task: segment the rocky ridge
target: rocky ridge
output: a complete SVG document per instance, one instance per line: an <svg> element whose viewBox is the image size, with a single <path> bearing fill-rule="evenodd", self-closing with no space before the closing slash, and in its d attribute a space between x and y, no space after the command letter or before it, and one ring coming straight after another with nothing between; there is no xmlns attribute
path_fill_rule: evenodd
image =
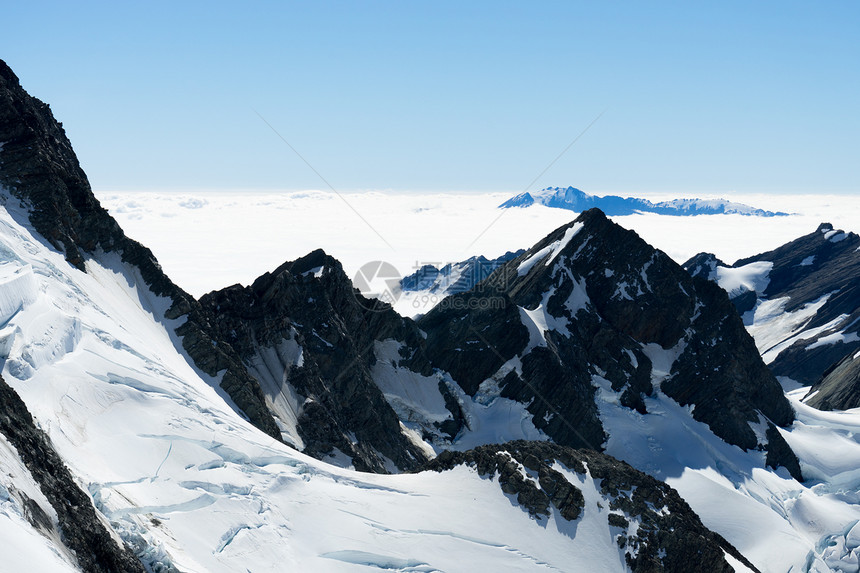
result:
<svg viewBox="0 0 860 573"><path fill-rule="evenodd" d="M596 488L602 498L597 503L598 512L602 514L627 565L633 573L657 571L734 571L724 557L729 554L753 571L758 570L726 540L706 528L685 501L669 486L611 457L589 450L577 450L546 442L517 441L501 445L486 445L464 452L443 452L423 469L442 472L461 465L473 467L480 475L497 481L502 491L541 524L554 514L571 523L583 518L586 502L583 489Z"/></svg>
<svg viewBox="0 0 860 573"><path fill-rule="evenodd" d="M377 343L393 340L403 348L398 366L423 375L431 375L432 369L421 351L424 339L412 321L401 317L381 301L366 299L356 292L338 261L318 250L262 276L247 287L236 285L201 297L202 307L216 317L214 324L221 337L229 342L266 390L268 403L284 429L295 428L301 438L300 450L324 460L338 451L347 455L356 469L378 472L414 469L432 456L404 433L397 416L374 381L373 372Z"/></svg>
<svg viewBox="0 0 860 573"><path fill-rule="evenodd" d="M812 386L804 400L806 404L822 410L845 410L860 407L860 355L860 351L852 350L841 360L834 364L824 372L820 380Z"/></svg>
<svg viewBox="0 0 860 573"><path fill-rule="evenodd" d="M144 567L130 549L117 543L99 517L89 496L77 486L74 478L52 446L49 439L35 424L26 406L15 391L0 376L0 432L15 449L57 516L57 523L53 523L47 512L29 497L24 500L25 516L33 527L49 538L56 537L68 548L82 571L97 573L143 573Z"/></svg>
<svg viewBox="0 0 860 573"><path fill-rule="evenodd" d="M609 221L598 209L582 213L575 221L558 229L518 258L510 261L470 292L452 296L453 304L433 310L417 322L427 334L426 351L433 365L448 372L469 395L495 384L502 396L527 404L536 426L561 445L599 449L606 438L595 401L597 386L607 384L623 406L644 413L644 398L661 391L682 405L693 405L693 419L706 423L717 436L744 449L766 449L771 467L783 465L796 477L801 476L798 462L773 426L786 426L793 421L793 413L773 375L767 370L725 292L706 280L694 279L662 252L655 250L633 233Z"/></svg>
<svg viewBox="0 0 860 573"><path fill-rule="evenodd" d="M833 228L829 223L822 223L815 231L771 251L740 260L728 266L709 254L700 254L685 263L684 267L693 274L717 282L728 289L735 305L748 327L761 333L760 351L773 373L778 376L786 376L804 385L810 385L819 381L825 372L847 355L860 350L860 236ZM779 328L772 319L786 322L786 317L794 326L776 337ZM759 276L755 281L738 282L735 277L743 274Z"/></svg>
<svg viewBox="0 0 860 573"><path fill-rule="evenodd" d="M205 311L195 299L172 282L164 273L150 250L127 236L95 197L61 124L55 120L49 106L28 94L10 68L0 59L0 195L8 193L6 200L21 201L28 224L52 246L62 252L69 263L85 273L87 258L96 258L102 253L119 253L123 262L138 270L147 287L156 295L169 298L171 304L164 317L181 323L175 330L186 353L201 371L212 377L221 376L220 384L244 415L259 428L273 437L280 437L280 433L265 404L265 398L256 380L248 374L236 352L224 341L220 340L212 326L214 317Z"/></svg>
<svg viewBox="0 0 860 573"><path fill-rule="evenodd" d="M489 277L499 267L506 262L526 252L522 249L514 252L510 251L501 256L494 259L488 259L483 256L475 256L460 262L447 264L439 268L433 265L424 265L414 273L400 280L400 286L403 291L424 291L442 297L471 290L475 285Z"/></svg>

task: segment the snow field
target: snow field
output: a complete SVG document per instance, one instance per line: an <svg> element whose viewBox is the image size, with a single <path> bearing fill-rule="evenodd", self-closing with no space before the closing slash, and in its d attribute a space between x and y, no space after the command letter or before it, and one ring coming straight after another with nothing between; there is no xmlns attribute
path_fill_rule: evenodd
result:
<svg viewBox="0 0 860 573"><path fill-rule="evenodd" d="M238 416L217 387L218 379L202 375L178 352L172 323L162 318L168 301L153 296L142 284L138 275L110 254L88 262L88 274L77 271L34 239L5 211L0 211L0 244L33 269L37 295L8 321L18 333L2 371L99 509L127 542L136 547L150 568L172 566L188 572L231 572L242 570L366 571L370 568L411 571L544 570L618 571L585 535L572 538L573 526L555 515L540 526L512 500L506 500L498 484L463 466L445 474L378 476L337 468L303 455L259 432ZM0 500L0 537L39 554L28 561L44 571L68 571L67 563L11 509ZM511 410L523 406L494 396L490 388L470 409L475 440L486 441L500 429L521 435L496 435L504 440L523 436L506 424L525 425L528 417L517 418ZM402 396L405 404L427 405L428 398L392 384L388 395ZM63 349L28 362L41 347ZM284 358L297 359L295 349L284 349ZM53 329L47 327L59 317L69 318ZM576 526L584 531L592 526L586 519ZM0 457L11 464L16 458L9 453Z"/></svg>

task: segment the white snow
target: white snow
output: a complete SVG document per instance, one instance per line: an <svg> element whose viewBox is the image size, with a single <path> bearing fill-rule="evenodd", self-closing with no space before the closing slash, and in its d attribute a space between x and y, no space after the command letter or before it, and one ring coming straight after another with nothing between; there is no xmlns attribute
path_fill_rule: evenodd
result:
<svg viewBox="0 0 860 573"><path fill-rule="evenodd" d="M274 562L283 570L338 571L393 567L433 570L624 570L617 547L610 548L596 503L576 527L553 516L545 528L537 525L523 510L508 502L496 483L462 467L448 474L377 476L340 469L302 455L254 429L235 412L214 379L201 373L178 351L171 321L163 320L166 303L141 286L140 277L110 255L88 263L88 274L75 270L0 209L0 255L12 264L11 281L0 281L0 299L11 314L2 333L14 333L2 371L101 510L128 541L146 541L149 565L172 564L184 571L267 570ZM796 452L810 481L800 484L781 472L763 470L763 452L744 452L717 439L689 411L658 392L646 401L647 415L616 405L611 389L601 386L600 418L611 434L606 451L675 486L708 526L724 536L764 572L822 570L839 563L852 567L860 510L860 411L818 412L799 402L806 388L790 393L799 421L782 434ZM314 194L206 196L206 203L165 195L114 195L104 203L113 210L126 200L120 223L153 249L169 273L197 294L255 277L322 245L352 270L388 251L348 214L336 214L337 202L330 194ZM490 256L535 242L574 214L540 207L510 211L474 245L467 244L497 215L488 196L467 196L453 205L445 197L364 194L350 197L411 264L419 244L428 259L458 260L479 252ZM826 219L859 229L856 196L828 202L783 196L743 202L806 214L765 220L732 216L677 218L643 215L615 219L678 259L717 247L742 256L779 246ZM474 400L460 394L470 425L455 446L539 436L524 405L499 397L497 379L485 382ZM52 543L39 536L0 499L0 538L15 570L70 570ZM764 301L755 311L763 342L767 322L784 338L800 334L815 305L781 316L778 301ZM670 372L676 349L646 347L657 383ZM426 205L437 219L400 215ZM433 412L432 399L411 396L422 412ZM284 363L299 363L298 349L283 348ZM429 239L415 228L448 229ZM321 213L336 221L320 235ZM264 249L258 238L276 228ZM296 225L282 225L287 209ZM34 281L36 288L16 286L17 281ZM584 481L583 490L589 500L594 493ZM188 250L174 248L180 238Z"/></svg>
<svg viewBox="0 0 860 573"><path fill-rule="evenodd" d="M34 501L44 511L55 529L58 522L57 515L43 494L39 486L21 459L17 451L4 436L0 434L0 533L0 550L3 556L3 569L9 571L77 571L74 558L62 544L56 529L49 532L37 530L25 518L24 496Z"/></svg>
<svg viewBox="0 0 860 573"><path fill-rule="evenodd" d="M682 337L672 348L665 349L656 343L642 344L642 351L650 360L652 364L651 382L657 389L663 381L669 377L673 364L681 355L686 347L686 340Z"/></svg>
<svg viewBox="0 0 860 573"><path fill-rule="evenodd" d="M398 365L401 358L399 351L403 344L393 339L374 342L374 351L377 359L372 370L372 378L400 419L418 424L423 427L431 427L434 422L440 423L451 417L451 413L446 409L444 399L439 390L441 375L425 376Z"/></svg>
<svg viewBox="0 0 860 573"><path fill-rule="evenodd" d="M803 329L780 342L762 353L762 358L766 364L770 364L782 351L791 346L796 342L802 340L807 340L838 327L850 317L846 314L843 314L825 324L820 326ZM803 312L803 309L797 312ZM833 340L834 344L837 341Z"/></svg>
<svg viewBox="0 0 860 573"><path fill-rule="evenodd" d="M530 310L518 306L521 321L529 332L529 341L527 347L520 355L524 356L529 353L534 347L547 345L546 338L546 333L551 330L567 337L571 335L567 327L567 319L563 317L556 317L547 311L548 300L556 293L554 287L545 292L540 304L534 309ZM566 302L567 307L575 314L576 310L583 308L588 301L586 294L583 298L584 289L581 284L575 282L574 290ZM582 291L577 290L579 287Z"/></svg>
<svg viewBox="0 0 860 573"><path fill-rule="evenodd" d="M162 318L167 302L141 286L140 277L109 254L87 263L88 274L74 269L0 210L0 245L32 268L36 295L9 322L19 333L2 370L5 379L18 391L67 464L93 497L95 504L127 541L139 546L150 569L169 566L188 572L229 572L251 570L349 571L394 566L425 570L597 570L607 566L603 556L584 551L570 539L572 528L551 518L548 528L541 527L522 509L508 501L497 483L461 466L449 473L387 476L358 473L309 458L257 431L236 413L217 386L218 379L202 375L179 351L171 328L177 324ZM0 500L0 536L10 570L73 571L52 544L23 522L13 507ZM540 438L522 404L488 396L486 405L475 402L468 411L475 441L521 437ZM258 363L277 381L284 365L300 363L301 349L288 341ZM439 410L431 394L399 394L426 413ZM391 344L384 344L380 354L390 356ZM16 473L15 484L27 482ZM0 460L15 460L0 453Z"/></svg>
<svg viewBox="0 0 860 573"><path fill-rule="evenodd" d="M831 229L831 230L825 232L824 235L825 239L833 243L837 243L847 239L848 236L847 233L840 231Z"/></svg>
<svg viewBox="0 0 860 573"><path fill-rule="evenodd" d="M812 481L801 484L790 478L784 469L776 473L763 469L764 454L753 450L745 452L716 438L704 424L693 419L690 408L680 406L657 389L653 397L644 399L648 414L643 415L619 405L618 396L605 379L595 376L600 417L610 437L605 446L606 452L668 483L677 490L700 516L705 525L724 536L763 572L805 571L807 563L824 563L825 546L819 542L829 535L845 533L860 517L860 495L854 481L860 484L860 414L842 418L844 426L833 422L841 417L836 413L820 413L791 399L800 420L788 432L781 432L800 458L803 471ZM667 370L673 354L653 346L645 351L657 358L655 368L657 379ZM821 478L835 483L818 483Z"/></svg>
<svg viewBox="0 0 860 573"><path fill-rule="evenodd" d="M816 257L815 255L811 255L809 256L804 258L798 266L810 266L813 264Z"/></svg>
<svg viewBox="0 0 860 573"><path fill-rule="evenodd" d="M295 340L296 332L292 329L292 339L283 339L276 347L261 348L251 358L248 365L248 370L258 381L265 396L267 406L273 414L281 432L281 436L284 441L299 449L304 449L304 443L297 430L298 422L301 406L304 402L304 397L300 396L289 382L290 367L302 367L304 363L303 350Z"/></svg>
<svg viewBox="0 0 860 573"><path fill-rule="evenodd" d="M303 276L312 276L316 278L321 277L325 266L320 265L300 274Z"/></svg>
<svg viewBox="0 0 860 573"><path fill-rule="evenodd" d="M753 337L757 347L766 364L772 362L781 351L789 345L784 342L811 337L804 334L804 328L831 296L832 292L792 312L786 312L785 307L789 301L788 297L758 301L755 308L744 315L743 319L748 331Z"/></svg>
<svg viewBox="0 0 860 573"><path fill-rule="evenodd" d="M492 377L482 382L474 397L469 397L452 381L448 386L451 391L457 394L458 401L463 411L467 426L447 448L464 451L480 445L495 443L502 443L514 440L545 440L549 438L534 426L533 417L527 410L527 405L501 396L500 382L511 371L521 372L522 365L519 357L515 357L500 367Z"/></svg>
<svg viewBox="0 0 860 573"><path fill-rule="evenodd" d="M733 297L748 291L754 291L759 294L763 293L769 282L769 273L773 267L773 263L768 261L755 262L736 268L717 266L716 271L716 282Z"/></svg>
<svg viewBox="0 0 860 573"><path fill-rule="evenodd" d="M836 332L832 334L820 337L813 343L806 347L806 350L811 350L818 347L840 343L848 343L858 341L860 341L860 337L857 332L848 333L842 332Z"/></svg>
<svg viewBox="0 0 860 573"><path fill-rule="evenodd" d="M576 223L567 229L561 238L544 247L520 263L518 267L518 276L524 276L530 272L534 265L543 260L545 266L548 266L561 252L569 243L572 238L584 227L584 223Z"/></svg>

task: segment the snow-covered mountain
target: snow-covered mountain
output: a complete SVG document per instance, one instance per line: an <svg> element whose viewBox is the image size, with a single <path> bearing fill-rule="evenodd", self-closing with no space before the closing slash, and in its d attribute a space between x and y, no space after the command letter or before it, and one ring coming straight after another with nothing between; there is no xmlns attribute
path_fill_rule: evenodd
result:
<svg viewBox="0 0 860 573"><path fill-rule="evenodd" d="M448 459L442 472L380 477L319 462L280 441L310 435L290 426L288 392L273 392L269 383L294 383L293 368L309 372L296 387L322 393L302 397L301 410L323 410L314 429L323 437L345 435L360 452L374 447L372 438L339 426L331 433L323 426L359 416L366 422L385 413L372 402L352 402L362 383L378 383L389 401L400 390L426 413L431 405L420 395L413 364L396 349L403 341L393 323L424 340L414 326L389 312L359 317L337 297L353 297L335 271L337 266L320 252L263 277L248 290L228 289L197 302L171 283L146 248L127 238L94 198L63 131L46 106L24 93L10 69L1 67L0 172L4 208L0 213L0 248L5 263L0 295L4 310L3 373L52 444L31 452L8 431L2 461L7 471L1 538L39 553L27 561L44 565L43 570L133 571L138 565L91 565L82 552L100 553L105 542L95 534L76 546L74 538L87 521L70 525L58 506L93 504L101 523L132 549L148 571L364 570L368 567L420 571L565 569L594 570L648 570L686 561L687 554L700 555L700 570L754 570L726 540L706 532L696 516L664 485L601 454L579 455L562 447L538 450L525 443L516 450L530 456L489 474L474 459ZM351 348L331 335L386 337L356 354L374 353L357 369L348 364L337 375L347 381L341 388L329 387L340 353ZM83 489L83 500L37 477L50 462L54 450ZM535 505L535 496L509 499L509 467L516 468L519 487L546 496L549 505ZM327 394L341 394L352 412L329 417ZM326 308L313 313L314 300L290 299L304 287L325 297ZM414 438L389 444L395 452L422 440L403 425L401 435ZM381 367L363 380L353 370ZM374 316L380 316L381 333L369 328ZM275 342L278 362L271 361L268 342ZM241 328L243 336L226 331L226 323ZM239 300L229 312L218 303ZM438 377L425 376L441 394ZM269 302L266 313L248 308ZM325 318L341 322L325 331ZM489 402L479 405L501 417ZM295 318L319 321L306 326ZM611 474L623 488L612 487Z"/></svg>
<svg viewBox="0 0 860 573"><path fill-rule="evenodd" d="M131 550L147 571L476 571L718 571L857 570L860 547L859 413L823 413L782 392L757 353L725 292L709 281L691 277L661 252L591 209L415 323L352 290L338 262L320 251L282 265L245 287L237 284L195 300L171 282L145 247L129 239L95 199L65 135L45 105L26 94L11 71L0 61L0 293L2 368L0 427L5 440L0 451L0 542L10 568L52 571L135 571L139 565L125 562ZM91 565L86 549L98 555L108 536L117 543L105 560Z"/></svg>
<svg viewBox="0 0 860 573"><path fill-rule="evenodd" d="M828 369L845 356L860 350L860 236L833 228L829 223L823 223L815 231L771 251L740 260L730 266L706 253L700 254L683 264L691 273L715 281L727 291L741 314L765 361L776 375L790 378L806 386L817 382ZM838 402L830 403L833 408L846 409L860 406L860 402ZM817 400L823 400L827 393L822 393Z"/></svg>
<svg viewBox="0 0 860 573"><path fill-rule="evenodd" d="M774 377L768 372L724 292L705 281L693 281L681 267L630 232L613 223L594 208L553 233L517 259L512 260L474 290L423 317L417 324L427 333L427 351L433 364L449 373L470 396L492 383L501 395L527 404L536 426L558 443L579 447L599 448L609 436L598 412L601 397L641 415L648 415L646 399L664 394L683 405L693 405L693 419L704 422L722 439L745 449L755 448L768 451L768 463L774 467L784 465L799 477L799 469L793 456L777 457L788 450L773 425L788 426L793 414Z"/></svg>
<svg viewBox="0 0 860 573"><path fill-rule="evenodd" d="M526 207L535 204L581 212L597 207L609 216L620 216L638 213L655 213L663 215L682 216L724 214L734 214L765 217L786 216L787 213L769 211L722 199L677 199L655 203L646 199L629 197L591 195L573 187L549 187L536 192L524 192L502 203L499 208Z"/></svg>
<svg viewBox="0 0 860 573"><path fill-rule="evenodd" d="M428 312L445 297L470 290L477 284L489 277L492 273L506 262L522 254L525 250L521 249L514 252L510 251L494 259L488 259L483 256L474 256L462 261L446 264L439 267L429 264L422 266L413 273L401 279L399 298L394 304L396 310L402 314L413 317Z"/></svg>

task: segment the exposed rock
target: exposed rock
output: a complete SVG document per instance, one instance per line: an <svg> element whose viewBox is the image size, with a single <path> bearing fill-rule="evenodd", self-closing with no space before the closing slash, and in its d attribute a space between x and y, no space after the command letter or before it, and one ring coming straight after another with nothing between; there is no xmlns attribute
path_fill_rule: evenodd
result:
<svg viewBox="0 0 860 573"><path fill-rule="evenodd" d="M644 398L653 394L652 379L660 382L662 391L683 405L694 405L693 418L707 424L721 439L745 449L761 448L751 424L759 424L759 412L781 427L793 422L793 413L773 375L768 371L725 292L706 280L693 278L663 253L652 248L634 233L609 221L599 210L593 209L555 231L518 258L507 263L472 291L454 296L419 320L418 324L428 335L426 349L434 365L448 371L467 393L473 394L484 381L493 380L502 388L502 395L526 403L536 426L561 445L600 449L605 439L594 398L596 379L607 380L623 405L645 413ZM645 349L675 356L670 372L659 378ZM790 458L785 465L795 467L796 459Z"/></svg>
<svg viewBox="0 0 860 573"><path fill-rule="evenodd" d="M111 573L122 572L144 572L143 566L129 549L118 545L100 520L90 498L76 484L73 477L56 452L45 434L36 427L28 410L16 392L0 376L0 431L12 445L58 516L60 538L76 557L78 564L83 571ZM53 530L53 524L42 508L28 497L25 501L25 515L30 523L44 531Z"/></svg>
<svg viewBox="0 0 860 573"><path fill-rule="evenodd" d="M825 371L822 377L810 390L805 400L805 404L824 410L845 410L860 407L860 351L852 349L844 358Z"/></svg>
<svg viewBox="0 0 860 573"><path fill-rule="evenodd" d="M223 372L222 386L245 416L260 429L275 437L280 434L265 405L264 397L256 381L247 373L233 349L218 338L211 326L213 317L205 312L193 298L173 283L164 273L149 249L127 237L117 223L97 201L60 123L55 120L48 105L25 93L13 71L0 59L0 187L4 187L27 208L27 222L53 247L64 253L68 262L84 272L86 258L97 256L99 251L121 253L122 261L137 268L146 284L154 294L170 298L172 304L165 317L169 319L185 317L185 322L176 330L188 355L203 372L212 376Z"/></svg>
<svg viewBox="0 0 860 573"><path fill-rule="evenodd" d="M601 504L608 509L606 517L616 543L624 552L627 563L633 572L668 571L696 572L733 571L723 555L727 553L754 571L758 570L723 538L707 529L685 501L669 486L609 456L588 450L576 450L547 442L518 441L500 445L486 445L464 452L444 452L426 466L425 470L446 471L460 465L472 466L482 476L497 479L502 491L538 521L543 521L556 510L560 517L568 521L582 519L585 499L581 490L590 479L605 499ZM560 469L576 476L573 483Z"/></svg>
<svg viewBox="0 0 860 573"><path fill-rule="evenodd" d="M786 376L806 386L818 382L826 371L848 353L860 350L860 235L835 229L828 223L822 223L815 231L771 251L740 260L730 266L718 261L706 278L720 283L720 266L727 275L733 270L756 263L772 265L766 276L766 286L759 292L743 288L737 289L730 295L740 314L748 313L745 317L747 324L753 324L753 310L759 303L783 301L782 313L794 313L809 305L825 302L781 339L773 339L772 329L767 328L768 343L760 348L772 372L778 376ZM710 255L700 254L685 263L684 267L693 274L703 275L706 267L701 264Z"/></svg>
<svg viewBox="0 0 860 573"><path fill-rule="evenodd" d="M365 299L355 291L338 261L319 250L259 277L250 287L234 286L201 297L202 306L214 316L216 329L238 352L248 368L264 368L266 372L258 377L271 379L270 406L274 395L296 392L303 402L295 404L296 411L280 413L283 418L295 417L306 453L324 460L336 448L350 457L356 468L364 471L387 472L386 457L400 469L412 469L428 459L424 451L404 436L397 416L373 380L371 369L376 360L374 349L377 342L392 339L401 343L405 354L398 365L429 376L432 371L422 352L423 338L412 321L402 318L384 303ZM277 351L284 343L294 348L293 354Z"/></svg>

